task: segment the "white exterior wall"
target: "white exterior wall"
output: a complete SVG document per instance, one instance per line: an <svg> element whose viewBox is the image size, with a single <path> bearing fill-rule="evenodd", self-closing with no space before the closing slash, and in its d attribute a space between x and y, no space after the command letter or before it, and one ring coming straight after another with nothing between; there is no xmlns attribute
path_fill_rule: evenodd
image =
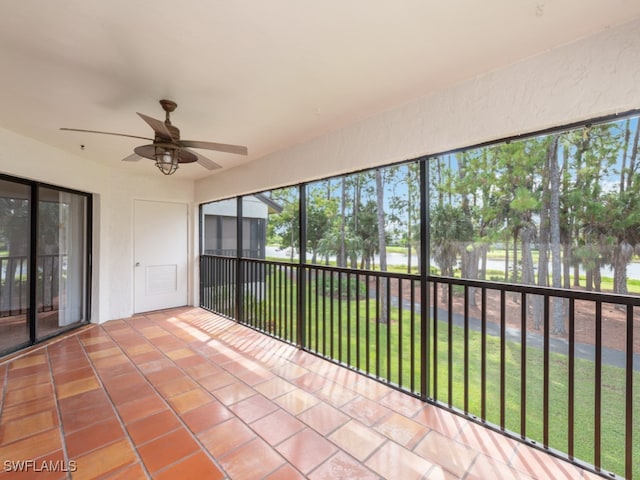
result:
<svg viewBox="0 0 640 480"><path fill-rule="evenodd" d="M235 199L220 200L217 203L204 205L203 210L203 214L209 215L236 216L237 203ZM254 197L244 197L242 208L244 217L258 218L262 218L266 219L268 216L268 209L267 205Z"/></svg>
<svg viewBox="0 0 640 480"><path fill-rule="evenodd" d="M236 216L237 212L237 201L234 199L227 199L225 200L221 200L213 204L208 204L203 206L203 214L208 215Z"/></svg>
<svg viewBox="0 0 640 480"><path fill-rule="evenodd" d="M254 197L244 197L242 208L244 217L255 218L259 218L268 219L268 206L263 202Z"/></svg>
<svg viewBox="0 0 640 480"><path fill-rule="evenodd" d="M271 154L259 160L209 177L196 182L196 203L279 187L436 153L619 112L640 108L640 22L636 21L528 59L456 85L285 150Z"/></svg>
<svg viewBox="0 0 640 480"><path fill-rule="evenodd" d="M188 204L192 210L192 231L197 231L197 212L193 213L193 182L163 176L147 177L130 175L125 168L111 168L62 151L0 128L0 173L43 182L94 194L93 225L93 259L92 322L100 322L130 316L133 312L133 209L134 199L173 201ZM194 258L196 238L190 236L190 258ZM190 264L191 279L195 270L195 259ZM193 302L193 287L189 300Z"/></svg>

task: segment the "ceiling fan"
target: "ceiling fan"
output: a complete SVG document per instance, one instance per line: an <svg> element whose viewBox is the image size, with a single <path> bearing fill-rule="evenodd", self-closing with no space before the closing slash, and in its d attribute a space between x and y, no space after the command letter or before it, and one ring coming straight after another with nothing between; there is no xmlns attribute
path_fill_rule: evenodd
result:
<svg viewBox="0 0 640 480"><path fill-rule="evenodd" d="M210 170L221 168L217 163L198 153L188 148L194 148L211 150L242 155L247 155L247 148L243 146L209 142L188 140L180 140L180 130L170 122L170 113L176 109L177 103L164 99L159 102L166 113L166 118L164 122L140 113L136 113L154 130L154 139L140 136L100 131L70 128L61 128L61 130L89 133L94 133L134 138L151 141L153 143L134 148L134 153L124 158L123 161L137 161L143 158L154 160L156 165L164 175L171 175L178 169L179 164L197 162L204 167Z"/></svg>

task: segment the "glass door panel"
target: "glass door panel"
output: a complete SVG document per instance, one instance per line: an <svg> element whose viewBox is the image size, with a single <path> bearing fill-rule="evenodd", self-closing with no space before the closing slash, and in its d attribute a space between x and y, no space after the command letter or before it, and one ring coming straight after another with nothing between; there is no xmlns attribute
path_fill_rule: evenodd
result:
<svg viewBox="0 0 640 480"><path fill-rule="evenodd" d="M86 237L87 225L87 196L41 187L39 191L37 262L38 265L37 297L37 339L48 337L62 330L86 320L86 275L87 241Z"/></svg>
<svg viewBox="0 0 640 480"><path fill-rule="evenodd" d="M29 271L31 190L29 186L15 182L0 180L0 353L13 350L30 341L30 334L28 317L29 301Z"/></svg>

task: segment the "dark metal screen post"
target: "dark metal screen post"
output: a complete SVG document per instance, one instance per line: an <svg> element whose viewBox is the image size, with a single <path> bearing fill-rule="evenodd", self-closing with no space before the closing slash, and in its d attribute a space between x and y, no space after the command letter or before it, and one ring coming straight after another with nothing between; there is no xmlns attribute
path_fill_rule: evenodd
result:
<svg viewBox="0 0 640 480"><path fill-rule="evenodd" d="M37 258L38 240L39 231L38 227L39 221L39 188L36 186L31 186L30 223L30 242L29 249L30 253L28 269L29 273L29 306L28 319L30 335L30 343L33 345L38 337L37 332L38 325L36 320L37 314L37 287L38 271Z"/></svg>
<svg viewBox="0 0 640 480"><path fill-rule="evenodd" d="M567 420L568 424L567 428L568 436L567 442L568 454L568 459L573 460L574 456L574 431L575 409L575 299L571 298L569 301L569 329L568 352L568 411Z"/></svg>
<svg viewBox="0 0 640 480"><path fill-rule="evenodd" d="M545 295L543 298L544 304L544 310L545 314L543 323L544 327L543 334L543 340L544 344L543 349L543 446L548 449L549 443L549 433L550 387L550 325L551 305L549 295ZM554 302L559 300L555 299Z"/></svg>
<svg viewBox="0 0 640 480"><path fill-rule="evenodd" d="M420 333L421 337L420 346L420 389L421 399L426 400L430 395L430 381L429 370L431 362L429 357L430 353L429 345L430 333L429 327L430 305L429 286L428 279L430 274L429 267L429 240L430 236L429 215L429 174L427 161L424 157L419 163L420 167L419 174L420 198L420 297L421 304L420 315L420 322L421 326Z"/></svg>
<svg viewBox="0 0 640 480"><path fill-rule="evenodd" d="M297 337L297 345L303 349L305 346L305 316L306 294L306 254L307 232L306 199L306 184L299 184L299 265L297 277L297 316L296 314L297 327L296 331Z"/></svg>
<svg viewBox="0 0 640 480"><path fill-rule="evenodd" d="M203 209L204 205L200 204L198 208L199 242L198 241L199 249L199 262L200 266L199 273L199 302L202 307L204 300L205 289L204 284L204 279L209 276L209 272L204 263L203 255L205 248L204 242L203 240L204 236L203 213Z"/></svg>
<svg viewBox="0 0 640 480"><path fill-rule="evenodd" d="M470 323L469 318L469 286L463 286L464 296L464 316L463 320L464 324L463 343L464 347L463 362L463 385L464 397L463 402L465 415L469 413L469 338L469 327Z"/></svg>
<svg viewBox="0 0 640 480"><path fill-rule="evenodd" d="M235 294L236 303L235 308L235 320L242 323L243 321L243 284L244 284L242 264L243 238L243 197L239 196L237 199L237 208L236 215L237 219L236 246L236 271Z"/></svg>
<svg viewBox="0 0 640 480"><path fill-rule="evenodd" d="M481 387L481 418L486 420L487 402L487 300L486 289L482 289L481 292L481 357L481 378L480 383Z"/></svg>
<svg viewBox="0 0 640 480"><path fill-rule="evenodd" d="M594 416L594 463L596 471L600 471L602 465L601 461L602 459L601 427L602 407L602 326L603 322L602 313L602 302L596 300L595 335L595 369Z"/></svg>
<svg viewBox="0 0 640 480"><path fill-rule="evenodd" d="M633 473L633 457L632 453L633 443L633 414L634 402L633 389L634 375L633 368L634 346L634 307L628 304L626 307L626 368L625 383L626 387L625 406L625 475L627 479L632 479Z"/></svg>
<svg viewBox="0 0 640 480"><path fill-rule="evenodd" d="M521 318L520 331L521 355L520 360L520 400L521 404L520 417L520 433L521 439L526 439L527 411L527 327L526 323L527 317L527 296L525 292L521 292L520 299L521 310L520 314ZM544 315L548 315L548 311L544 311Z"/></svg>
<svg viewBox="0 0 640 480"><path fill-rule="evenodd" d="M92 276L93 266L92 262L93 258L93 195L87 195L86 214L86 256L85 260L87 266L85 274L86 289L85 318L87 322L91 322L91 315L92 293L93 289L92 282Z"/></svg>
<svg viewBox="0 0 640 480"><path fill-rule="evenodd" d="M506 423L506 292L502 289L500 292L500 427L504 432Z"/></svg>

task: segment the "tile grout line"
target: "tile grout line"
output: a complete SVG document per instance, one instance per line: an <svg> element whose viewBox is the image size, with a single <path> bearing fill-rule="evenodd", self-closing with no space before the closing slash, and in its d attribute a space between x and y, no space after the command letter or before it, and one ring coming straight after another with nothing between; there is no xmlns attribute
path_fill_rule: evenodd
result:
<svg viewBox="0 0 640 480"><path fill-rule="evenodd" d="M10 353L5 356L0 358L0 367L8 364L16 360L49 347L65 340L71 337L77 336L87 331L99 326L98 324L88 323L69 330L57 336L48 339L41 343L28 346L16 352Z"/></svg>
<svg viewBox="0 0 640 480"><path fill-rule="evenodd" d="M336 447L337 451L331 456L324 460L310 471L307 475L319 468L336 455L341 452L357 461L360 464L372 472L371 468L367 466L365 462L369 459L385 445L389 442L395 443L395 444L420 458L423 458L411 450L407 448L385 435L383 435L385 441L383 442L361 461L356 458L350 453L344 449L334 441L328 438L328 435L323 435L310 425L309 425L298 417L318 404L316 404L294 415L285 410L295 418L302 422L305 426L324 438L326 440ZM304 368L306 372L295 378L299 378L307 373L314 373L320 376L324 379L336 383L333 379L309 369L294 362L289 359L283 358L284 361L288 364L292 364L300 368ZM347 402L347 404L359 399L364 399L376 402L373 400L348 387L344 386L344 387L353 392L355 396ZM276 373L276 376L289 383L296 388L317 398L314 392L309 392L305 389L291 383L289 379L282 377ZM374 427L365 424L360 420L347 413L346 414L349 419L356 422L364 427L368 429ZM388 413L387 413L376 422L373 424L377 424L392 414L396 410L390 409ZM277 444L279 445L298 434L300 432L296 432ZM341 365L336 365L336 368L343 369L350 373L352 370ZM332 432L336 431L347 423L346 421L345 424L335 428ZM270 369L271 372L275 368L281 367L286 365L279 365ZM282 394L276 399L286 394ZM319 402L324 402L321 398ZM241 327L244 326L237 324Z"/></svg>
<svg viewBox="0 0 640 480"><path fill-rule="evenodd" d="M189 378L214 397L216 401L217 401L227 409L234 415L234 417L247 426L253 433L257 437L264 441L278 455L284 460L284 464L288 465L298 472L299 470L293 465L278 451L257 432L252 428L250 424L246 422L233 411L230 406L223 403L217 398L215 394L202 385L199 380L194 378L172 359L167 356L165 352L161 352L169 361L173 362L174 366L180 370L183 374L185 376ZM228 374L232 376L240 383L246 386L256 393L254 395L259 395L268 400L272 400L263 395L252 386L246 383L245 381L238 377L232 372L224 368L224 364L216 365L211 363L209 359L205 357L204 360L212 365L223 369ZM190 347L190 343L187 343L165 328L152 319L148 319L161 328L168 332L168 334L172 335L179 340L196 355L202 357L201 353L194 350ZM232 454L250 443L253 439L245 442L226 452L220 457L223 458ZM279 470L284 465L280 465L274 470L262 477L265 478ZM210 339L214 339L209 332L205 332ZM202 445L205 451L213 458L216 458L210 454L206 448ZM183 320L179 321L191 326L190 323ZM143 335L137 327L133 326L132 328L136 329L142 335ZM259 418L264 418L270 414L267 414ZM231 419L228 419L220 423L225 423ZM242 400L233 403L233 405L241 402ZM229 360L228 364L234 360ZM221 468L222 472L227 472ZM199 440L198 438L198 443L202 443ZM260 420L258 418L254 421ZM213 425L210 429L215 427ZM154 344L155 349L157 348ZM301 475L304 475L300 472Z"/></svg>
<svg viewBox="0 0 640 480"><path fill-rule="evenodd" d="M461 478L461 480L465 480L470 474L470 473L475 465L478 461L480 457L481 453L480 452L476 452L476 454L473 460Z"/></svg>
<svg viewBox="0 0 640 480"><path fill-rule="evenodd" d="M272 445L253 428L252 424L274 413L275 411L264 415L256 419L250 423L246 422L228 407L230 406L223 404L236 418L248 427L252 431L254 435L262 440L278 455L283 459L285 464L288 465L303 476L306 476L301 471L277 450L276 445ZM279 398L285 394L279 396L272 399L265 396L251 385L248 384L234 373L224 368L224 364L219 365L219 367L232 376L240 383L246 386L256 393L254 395L258 395L272 402L277 398ZM279 409L295 418L308 428L320 435L314 428L298 418L298 415L295 415L285 409L279 405ZM251 442L253 440L249 440L239 445L222 455L222 457L230 455L237 451ZM280 445L293 437L299 433L298 431L281 440L277 445ZM180 368L186 376L190 378L199 385L204 388L200 383L200 382L192 377L187 373L177 364L177 368ZM333 442L330 441L338 450L350 456L350 455ZM263 478L267 477L282 467L282 465L267 474ZM290 384L289 380L276 374L276 378L280 378ZM314 470L324 464L329 459L326 459L313 469ZM230 347L224 340L220 340L224 343L235 352L235 348ZM243 351L241 354L244 358L247 353ZM211 338L211 332L204 332ZM190 323L182 319L181 321L190 325ZM285 362L292 363L286 359L281 359ZM242 400L234 403L233 405L241 402ZM311 408L302 411L301 413L303 413ZM234 360L228 360L230 361L225 363L230 363ZM199 351L194 354L200 355ZM216 395L212 392L209 392L214 396ZM337 452L335 454L330 456L331 459ZM189 344L185 344L189 347ZM208 358L206 361L209 362ZM267 370L272 371L272 369ZM271 367L276 368L278 367Z"/></svg>
<svg viewBox="0 0 640 480"><path fill-rule="evenodd" d="M6 364L6 367L4 372L3 379L2 394L0 400L0 419L2 418L1 417L4 412L6 400L6 395L8 388L9 378L8 380L9 372L9 364Z"/></svg>
<svg viewBox="0 0 640 480"><path fill-rule="evenodd" d="M182 427L186 429L191 435L191 432L174 409L149 381L144 373L138 367L137 363L133 361L120 344L107 329L102 328L103 332L110 338L110 341L116 345L127 360L144 379L147 384L151 387L154 392L166 406L168 410L172 411L176 416ZM146 465L140 456L138 448L130 435L125 423L120 414L103 383L103 389L108 396L111 403L126 436L148 478L151 479L152 477ZM155 474L158 474L183 460L196 454L198 452L195 452L182 458L171 464L166 465ZM136 334L140 336L148 343L150 343L147 338L141 335L136 330ZM177 428L168 432L164 432L160 437L178 430ZM131 325L125 323L128 329L135 330ZM156 439L151 439L139 446L142 446ZM96 370L96 372L102 384L102 380ZM145 418L156 415L154 414L143 417ZM151 344L154 348L158 348L155 345ZM137 314L136 318L141 318Z"/></svg>
<svg viewBox="0 0 640 480"><path fill-rule="evenodd" d="M445 471L451 473L443 466L418 454L412 449L408 448L386 435L382 436L386 439L366 457L361 461L357 460L350 453L346 451L332 440L323 435L298 417L300 415L314 407L312 406L292 416L300 421L308 428L320 435L337 448L337 452L326 459L314 468L310 473L320 467L330 459L334 457L338 452L342 452L352 458L353 458L366 468L371 470L365 463L370 459L386 445L390 442L402 449L434 465L428 470L430 471L436 467L440 467ZM288 358L280 356L280 359L286 363L275 366L271 366L268 370L273 372L273 370L291 364L304 369L306 372L297 377L298 378L308 373L314 373L329 381L335 382L332 378L326 375L310 369L304 366L292 361ZM349 414L347 414L350 419L357 422L365 428L375 430L374 426L380 424L383 420L387 418L394 412L408 419L412 419L419 413L417 412L411 417L391 408L387 407L389 411L386 414L371 425L366 424ZM224 338L221 337L216 339L225 344L231 351L244 357L248 353L242 349L238 349L234 344L230 343ZM347 402L347 404L352 402L359 398L371 401L379 404L379 399L375 400L367 396L362 394L348 386L343 387L353 392L356 396ZM318 399L314 392L310 392L291 382L288 378L284 377L277 373L276 376L287 382L296 388ZM456 437L451 439L460 445L467 446L457 439L468 426L468 422L464 422L464 425L457 430ZM257 391L250 385L246 384L242 379L238 377L232 372L226 369L223 364L218 365L238 381L246 385L254 391ZM349 368L342 365L335 364L336 368L345 369L347 373L353 372L358 375L358 373ZM240 329L247 327L227 319L224 319L228 322ZM416 442L414 448L434 429L427 427L430 430L422 436L421 439ZM175 337L175 334L157 323L155 320L152 320L156 325ZM469 469L477 460L481 452L475 449L476 453L474 457L474 461L470 464ZM277 444L280 445L300 432L296 432ZM182 322L190 326L193 326L190 322L181 319ZM190 348L188 344L177 337L187 348ZM205 331L205 333L211 338L213 338L211 332ZM234 451L250 442L245 442L245 443L233 450ZM363 376L358 380L370 380ZM383 398L391 394L390 392L380 397ZM241 421L251 428L250 424L246 423L240 418ZM252 429L256 434L256 435L264 440L259 434ZM388 385L382 384L382 386L391 389ZM231 359L227 363L233 362L235 360ZM193 380L201 386L202 386L197 380ZM288 464L292 466L290 462L285 459ZM194 351L195 354L200 355L200 353ZM270 339L275 342L278 339ZM510 468L514 468L508 465L504 465ZM268 400L274 400L280 397L276 397L273 399ZM248 330L253 332L253 328ZM500 461L501 465L505 462ZM319 399L321 403L324 400ZM340 428L338 426L334 431ZM290 414L287 410L283 410ZM275 450L275 446L271 447ZM493 460L499 461L497 458ZM232 453L230 451L226 454ZM251 343L250 341L245 343ZM260 392L256 393L260 395ZM178 366L181 370L183 369ZM428 404L423 405L427 406ZM173 360L169 358L169 360ZM520 470L514 469L518 471ZM425 472L425 474L429 472ZM187 375L187 374L183 371Z"/></svg>
<svg viewBox="0 0 640 480"><path fill-rule="evenodd" d="M381 433L385 440L379 446L374 449L361 461L356 458L332 440L327 437L331 434L323 435L308 424L299 418L299 416L317 405L317 404L293 416L304 424L309 428L320 435L335 446L339 451L315 467L309 474L319 468L331 458L333 458L338 452L342 452L357 461L363 466L371 471L366 463L389 442L396 445L406 451L432 464L432 466L425 474L437 467L441 468L445 471L451 473L448 469L434 461L430 460L415 452L415 448L433 429L424 425L428 430L416 443L413 448L408 448L386 435ZM367 429L377 430L373 428L395 413L414 422L413 417L419 413L419 411L412 416L406 415L392 408L387 407L389 411L384 416L377 420L371 425L367 425L359 419L347 413L349 419L356 422ZM348 401L345 405L360 399L368 400L378 404L381 399L386 397L396 390L391 387L382 383L382 385L391 391L376 400L358 392L348 386L342 386L355 394L355 397ZM303 368L309 373L314 373L324 379L335 383L334 379L326 375L297 364L288 359L283 359L287 362L299 367ZM363 377L358 380L370 380L355 371L342 365L335 364L336 368L343 369L348 373L352 372ZM310 392L298 386L291 383L288 379L276 374L279 377L303 391L318 398L315 392ZM472 464L475 462L480 452L476 451ZM466 421L465 425L458 431L457 436L459 436L461 432L466 426ZM452 439L462 446L467 445L457 440ZM332 433L336 431L345 424L335 428ZM270 371L279 367L272 367ZM297 432L287 438L295 436ZM283 440L278 445L282 443L287 440ZM319 399L321 403L324 400ZM244 325L237 324L241 327ZM424 406L429 405L425 403ZM305 373L299 376L307 374Z"/></svg>
<svg viewBox="0 0 640 480"><path fill-rule="evenodd" d="M56 390L56 386L51 357L49 350L49 344L44 349L46 353L48 368L49 366L49 373L56 410L58 417L58 428L60 436L61 446L63 453L63 457L68 464L72 460L69 456L66 443L66 435L64 429L63 420L60 407L58 395ZM66 476L67 480L71 480L71 473L67 471ZM75 336L74 338L82 349L82 346ZM63 340L68 340L68 337ZM86 355L83 348L83 353Z"/></svg>
<svg viewBox="0 0 640 480"><path fill-rule="evenodd" d="M327 437L331 434L324 435L319 432L314 428L303 420L299 418L300 415L306 412L319 404L316 404L302 411L295 415L285 409L284 411L290 414L295 418L304 424L305 426L324 438L326 440L336 447L337 451L319 464L315 467L309 472L306 474L308 475L325 464L328 460L332 458L340 452L344 453L346 455L355 460L370 471L373 472L370 467L367 466L365 462L369 459L385 445L389 442L391 442L397 445L401 448L415 455L420 458L424 458L417 454L410 449L402 445L385 435L383 435L385 441L383 442L368 455L365 459L361 461L356 458L350 453L344 449L334 441L328 438ZM389 408L387 413L372 425L368 426L358 419L347 413L349 419L358 423L364 427L368 429L373 429L373 425L377 425L383 420L387 418L394 412L402 415L401 413ZM307 372L295 378L299 378L307 373L315 373L319 375L323 378L327 380L335 383L332 379L324 375L319 374L315 372L288 359L284 358L282 360L288 364L292 364L298 367L304 368ZM314 392L309 392L305 389L291 383L289 379L282 377L276 373L276 376L281 379L292 385L296 388L310 395L314 396L314 398L318 399ZM353 390L348 387L344 387L346 388L354 393L355 397L350 400L347 404L352 402L358 399L364 399L368 400L375 401ZM298 434L300 432L296 432L291 435L285 439L281 440L278 444L279 445ZM279 365L269 369L271 372L275 368L281 367L286 365ZM345 424L335 428L332 432L336 431L347 423L346 421ZM278 396L273 398L268 400L274 400L281 397L286 394ZM225 369L229 373L239 380L242 381L231 372ZM336 367L342 369L346 369L340 365L336 365ZM324 403L330 405L321 399L319 399L320 403ZM262 438L259 434L252 429L260 438ZM435 466L437 464L433 462L429 462ZM346 367L347 372L352 371ZM247 424L248 427L251 428L251 424ZM251 389L256 390L249 385L248 385ZM261 418L268 416L267 414ZM291 464L287 460L287 463ZM275 446L272 447L275 449ZM207 332L209 335L211 334ZM385 394L382 398L384 398Z"/></svg>
<svg viewBox="0 0 640 480"><path fill-rule="evenodd" d="M396 444L401 448L418 456L418 457L430 462L448 472L450 472L445 467L434 462L422 456L415 452L415 447L426 438L426 437L433 429L424 425L429 431L423 435L421 437L416 443L413 448L406 447L388 436L383 434L385 438L385 442L384 442L370 453L363 461L362 464L369 459L389 441ZM358 419L350 415L349 418L358 422L365 427L375 430L375 425L379 425L382 421L390 416L392 411L408 419L416 421L412 419L419 413L419 411L412 415L413 416L406 415L390 407L386 407L391 411L370 426L366 425ZM482 452L460 441L459 438L463 430L467 428L469 422L464 420L464 425L460 428L452 440L458 444L465 447L472 448L476 453L474 460L471 465L473 465L478 457ZM360 380L366 381L370 379L364 376L359 372L347 366L331 362L325 358L316 356L316 357L329 362L339 368L345 369L348 373L352 372L362 377ZM358 395L358 397L363 398L378 403L380 399L378 400L373 399L365 395L358 393L355 389L342 385L347 389L352 391ZM511 465L511 461L508 463L492 457L488 457L502 464L519 472L527 474L527 472L523 472ZM311 370L305 367L301 367L306 369L309 372L315 373L325 379L335 382L332 378L325 374L318 372L315 370ZM395 391L391 386L381 382L381 385ZM309 393L317 398L314 392L310 392L298 386L302 390ZM385 398L393 392L389 392L380 398ZM294 416L297 418L301 414L313 407L310 408ZM516 448L514 448L511 455L516 455ZM314 430L311 426L307 424L302 420L301 421L306 425ZM337 445L336 445L340 450L348 454L348 452L346 452ZM347 404L355 401L355 398L350 400ZM424 402L424 407L429 406L429 404ZM237 324L241 327L245 325ZM338 426L334 431L340 428ZM296 363L295 365L300 366ZM443 411L445 413L449 413L444 411ZM332 442L331 440L327 439Z"/></svg>
<svg viewBox="0 0 640 480"><path fill-rule="evenodd" d="M94 363L94 362L81 339L78 340L83 351L102 390L106 395L126 438L141 466L148 479L152 479L150 473L141 458L138 451L129 434L125 424L102 379ZM98 325L97 326L99 330L109 335L110 340L122 353L122 348L108 333L102 326ZM124 465L108 473L113 474L122 471L131 466L132 464ZM116 443L115 441L108 445ZM104 445L98 448L104 448Z"/></svg>
<svg viewBox="0 0 640 480"><path fill-rule="evenodd" d="M206 454L217 468L224 474L226 478L231 478L226 471L212 454L208 450L191 430L182 418L180 413L175 410L174 408L164 396L149 380L146 375L139 367L137 363L130 357L128 353L121 348L122 352L128 360L141 375L147 383L170 411L175 415L181 426L192 438L196 443L202 452ZM177 368L182 372L183 376L193 379L163 351L149 340L136 326L127 324L128 328L134 331L134 333L150 345ZM165 466L155 474L157 474L198 453L198 451L184 457L171 464ZM135 318L144 318L155 323L157 322L145 315L140 315ZM110 338L117 343L110 332L106 331ZM150 439L146 444L155 439ZM167 332L176 338L171 332ZM134 447L137 454L137 449L134 444ZM128 437L129 434L125 427Z"/></svg>

